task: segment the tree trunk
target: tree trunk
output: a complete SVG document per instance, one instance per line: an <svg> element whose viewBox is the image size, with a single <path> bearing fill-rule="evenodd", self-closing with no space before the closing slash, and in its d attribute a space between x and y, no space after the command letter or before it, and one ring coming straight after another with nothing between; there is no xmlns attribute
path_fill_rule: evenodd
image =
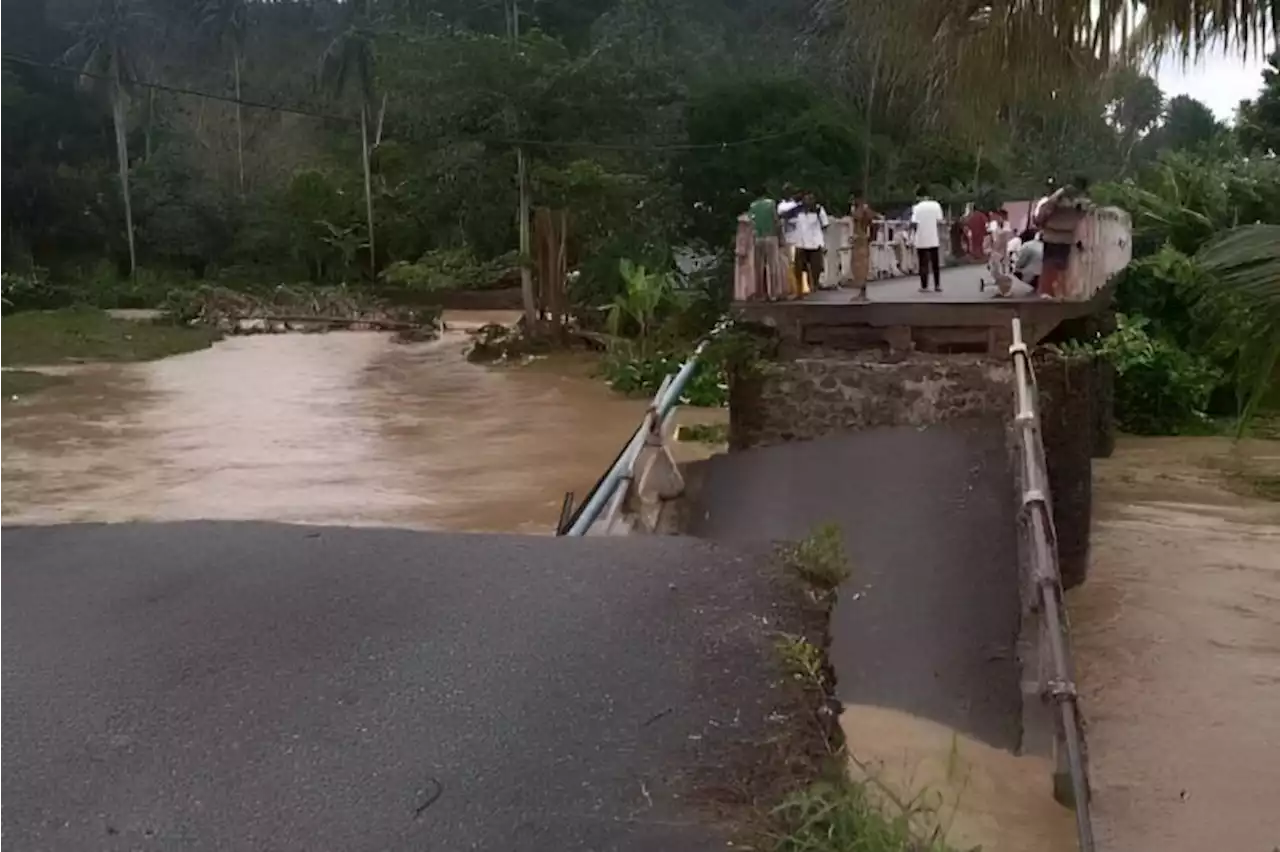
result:
<svg viewBox="0 0 1280 852"><path fill-rule="evenodd" d="M880 58L881 48L878 43L875 53L865 112L863 181L862 192L865 196L871 193L870 179L872 152L872 133L873 111L881 63Z"/></svg>
<svg viewBox="0 0 1280 852"><path fill-rule="evenodd" d="M144 153L145 161L150 161L152 153L152 132L154 120L154 106L155 88L148 89L147 102L147 115L146 126L144 136Z"/></svg>
<svg viewBox="0 0 1280 852"><path fill-rule="evenodd" d="M522 300L527 333L532 333L536 328L538 313L534 291L532 271L529 267L531 254L529 218L530 213L525 159L522 147L517 147L517 176L519 196L518 205L518 228Z"/></svg>
<svg viewBox="0 0 1280 852"><path fill-rule="evenodd" d="M236 103L235 108L235 115L237 138L238 175L239 192L243 201L245 192L244 144L243 135L241 93L241 61L239 47L234 44L232 48L233 60L233 71Z"/></svg>
<svg viewBox="0 0 1280 852"><path fill-rule="evenodd" d="M386 112L388 95L384 93L382 99L378 115L373 146L375 150L380 146L383 136L384 121Z"/></svg>
<svg viewBox="0 0 1280 852"><path fill-rule="evenodd" d="M111 94L111 105L117 152L119 177L124 206L127 241L128 245L131 277L136 277L137 264L128 170L128 160L127 139L125 129L125 97L118 78L114 82Z"/></svg>
<svg viewBox="0 0 1280 852"><path fill-rule="evenodd" d="M531 261L530 230L530 203L528 192L526 163L523 148L516 146L517 166L518 200L517 216L520 262L521 290L526 333L531 334L536 332L538 324L538 307L535 297L532 271L529 265ZM518 0L512 0L508 21L509 31L514 51L519 41L519 15ZM520 130L518 119L515 123L517 136Z"/></svg>
<svg viewBox="0 0 1280 852"><path fill-rule="evenodd" d="M368 233L368 245L371 279L376 279L376 258L374 232L374 217L371 184L371 176L368 133L368 118L369 112L367 100L362 104L361 111L362 150Z"/></svg>

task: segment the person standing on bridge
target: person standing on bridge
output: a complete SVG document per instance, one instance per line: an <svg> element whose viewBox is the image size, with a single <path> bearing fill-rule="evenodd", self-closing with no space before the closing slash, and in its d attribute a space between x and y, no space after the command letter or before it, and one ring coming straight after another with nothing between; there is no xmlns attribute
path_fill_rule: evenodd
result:
<svg viewBox="0 0 1280 852"><path fill-rule="evenodd" d="M805 276L810 290L820 289L825 249L825 231L829 224L829 218L825 210L816 200L812 192L806 192L802 197L801 204L794 218L795 263L795 273L798 289L803 293Z"/></svg>
<svg viewBox="0 0 1280 852"><path fill-rule="evenodd" d="M1010 261L1010 243L1015 234L1008 220L1008 212L1003 207L995 211L994 216L988 226L988 232L985 244L988 269L999 295L1007 295L1010 289L1011 266Z"/></svg>
<svg viewBox="0 0 1280 852"><path fill-rule="evenodd" d="M852 285L858 288L858 301L867 301L867 283L870 275L872 234L877 220L884 217L869 206L862 191L854 194L851 212L853 227L851 270Z"/></svg>
<svg viewBox="0 0 1280 852"><path fill-rule="evenodd" d="M757 297L773 300L781 298L788 293L788 286L780 248L780 226L776 204L766 190L762 189L755 200L749 206L747 216L751 220L754 238L753 263Z"/></svg>
<svg viewBox="0 0 1280 852"><path fill-rule="evenodd" d="M941 292L940 265L941 227L944 217L940 204L932 198L924 186L917 188L917 202L913 207L911 213L911 225L919 265L920 285L920 292L928 292L931 272L934 292Z"/></svg>
<svg viewBox="0 0 1280 852"><path fill-rule="evenodd" d="M1035 215L1035 225L1039 227L1043 246L1043 267L1040 286L1041 298L1060 298L1074 249L1080 248L1076 231L1091 207L1091 203L1086 195L1089 181L1083 177L1077 177L1072 183L1055 191L1040 204Z"/></svg>

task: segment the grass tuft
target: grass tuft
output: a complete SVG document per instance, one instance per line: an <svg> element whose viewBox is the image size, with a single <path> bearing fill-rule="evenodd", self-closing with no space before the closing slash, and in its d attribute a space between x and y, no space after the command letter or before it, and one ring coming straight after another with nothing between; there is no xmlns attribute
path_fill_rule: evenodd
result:
<svg viewBox="0 0 1280 852"><path fill-rule="evenodd" d="M728 442L728 425L723 423L710 423L708 424L697 424L681 425L678 429L676 435L678 441L689 443L702 443L714 445L724 444Z"/></svg>
<svg viewBox="0 0 1280 852"><path fill-rule="evenodd" d="M114 362L151 360L185 352L206 348L221 336L211 328L182 326L164 323L115 319L103 311L87 308L72 308L53 311L28 311L5 316L1 322L0 358L6 366L29 365L51 365L69 361L99 361Z"/></svg>
<svg viewBox="0 0 1280 852"><path fill-rule="evenodd" d="M781 831L775 848L780 852L942 852L947 848L939 841L924 841L914 834L908 814L892 817L883 813L869 793L866 784L842 778L816 782L786 798L772 813Z"/></svg>
<svg viewBox="0 0 1280 852"><path fill-rule="evenodd" d="M782 547L781 554L785 566L800 576L807 584L825 593L833 592L851 573L845 552L841 532L837 524L824 524L815 529L810 535L799 541Z"/></svg>
<svg viewBox="0 0 1280 852"><path fill-rule="evenodd" d="M776 647L784 667L789 675L809 686L821 689L825 687L826 680L825 671L825 656L822 650L803 636L787 633L780 633L777 638Z"/></svg>

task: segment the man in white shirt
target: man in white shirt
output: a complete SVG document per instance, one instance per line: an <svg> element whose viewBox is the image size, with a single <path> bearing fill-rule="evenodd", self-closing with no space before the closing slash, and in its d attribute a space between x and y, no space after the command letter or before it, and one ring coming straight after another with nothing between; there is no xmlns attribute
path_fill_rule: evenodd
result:
<svg viewBox="0 0 1280 852"><path fill-rule="evenodd" d="M920 286L921 292L928 292L931 270L933 279L933 290L940 293L940 237L941 225L944 215L940 204L929 196L927 189L922 186L917 189L917 202L913 207L911 213L911 225L919 264Z"/></svg>
<svg viewBox="0 0 1280 852"><path fill-rule="evenodd" d="M804 274L808 274L808 284L811 289L819 289L821 285L821 276L823 268L823 254L825 246L825 230L829 224L829 218L824 208L818 204L812 193L806 192L803 196L799 210L794 217L793 239L795 248L795 275L798 286L803 290Z"/></svg>

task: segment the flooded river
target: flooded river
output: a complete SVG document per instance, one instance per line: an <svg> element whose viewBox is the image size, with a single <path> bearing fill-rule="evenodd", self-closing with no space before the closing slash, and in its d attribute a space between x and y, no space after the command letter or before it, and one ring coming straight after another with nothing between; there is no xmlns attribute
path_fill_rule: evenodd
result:
<svg viewBox="0 0 1280 852"><path fill-rule="evenodd" d="M3 511L5 523L204 519L254 519L312 523L387 525L443 529L546 533L554 527L565 491L584 496L638 424L646 403L613 394L580 359L549 360L496 369L466 362L464 327L501 317L474 314L449 316L451 330L432 343L400 344L379 333L288 334L234 337L205 350L149 363L89 366L72 370L69 381L21 401L5 400L3 415Z"/></svg>
<svg viewBox="0 0 1280 852"><path fill-rule="evenodd" d="M1276 807L1280 785L1280 503L1259 499L1233 471L1280 474L1280 442L1210 438L1123 439L1114 458L1096 462L1092 568L1088 582L1069 595L1081 692L1088 729L1100 847L1131 852L1199 852L1203 850L1272 850L1280 848L1280 813Z"/></svg>

